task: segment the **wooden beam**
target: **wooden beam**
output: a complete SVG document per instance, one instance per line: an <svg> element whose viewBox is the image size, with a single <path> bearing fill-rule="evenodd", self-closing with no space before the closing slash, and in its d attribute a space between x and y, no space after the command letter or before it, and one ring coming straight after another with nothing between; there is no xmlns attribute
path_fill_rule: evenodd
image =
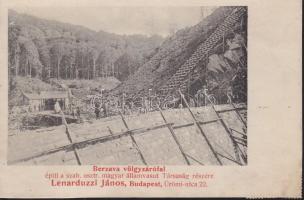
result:
<svg viewBox="0 0 304 200"><path fill-rule="evenodd" d="M114 135L112 131L108 125L107 127L111 135Z"/></svg>
<svg viewBox="0 0 304 200"><path fill-rule="evenodd" d="M72 146L74 154L76 158L78 165L81 165L81 163L79 155L77 149L74 145L73 140L70 133L68 125L63 112L64 111L60 110L60 114L62 115L62 120L66 128L66 131L65 131L69 141Z"/></svg>
<svg viewBox="0 0 304 200"><path fill-rule="evenodd" d="M215 106L208 96L207 97L208 101L212 104L211 105L212 108L215 112L217 116L217 118L219 118L221 123L228 135L232 142L234 149L236 158L238 162L242 162L241 161L239 157L238 148L239 148L230 131L228 127L225 123L223 119L221 117L219 113L215 108Z"/></svg>
<svg viewBox="0 0 304 200"><path fill-rule="evenodd" d="M205 165L204 164L193 157L187 154L185 154L185 155L193 160L201 165Z"/></svg>
<svg viewBox="0 0 304 200"><path fill-rule="evenodd" d="M244 143L245 145L247 142L247 140L233 136L234 139Z"/></svg>
<svg viewBox="0 0 304 200"><path fill-rule="evenodd" d="M243 107L236 108L238 107L230 109L219 110L215 110L219 113L230 112L232 111L239 110L244 110L247 108Z"/></svg>
<svg viewBox="0 0 304 200"><path fill-rule="evenodd" d="M147 165L147 162L146 162L144 157L134 137L131 131L129 135L132 141L132 142L134 145L141 158L142 162L146 165ZM124 117L120 111L120 115L123 122L128 131L129 131L129 128Z"/></svg>
<svg viewBox="0 0 304 200"><path fill-rule="evenodd" d="M179 89L178 91L180 94L184 102L194 121L194 122L201 133L207 144L213 154L220 165L222 165L222 163L218 156L217 155L211 144L209 140L202 129L195 116L191 110L184 96Z"/></svg>
<svg viewBox="0 0 304 200"><path fill-rule="evenodd" d="M230 158L221 154L217 152L217 154L224 158L233 162L239 165L243 165L241 163L237 161L232 158Z"/></svg>
<svg viewBox="0 0 304 200"><path fill-rule="evenodd" d="M172 126L173 129L178 129L191 126L195 125L196 124L194 122L190 123L181 125ZM219 121L219 119L213 119L215 120L203 121L197 121L198 124L202 125L212 123Z"/></svg>
<svg viewBox="0 0 304 200"><path fill-rule="evenodd" d="M247 139L247 135L243 133L232 128L230 128L230 130L241 135L242 136L246 139Z"/></svg>
<svg viewBox="0 0 304 200"><path fill-rule="evenodd" d="M171 134L171 135L173 138L179 149L187 164L188 165L190 165L190 163L181 145L178 140L178 138L177 138L171 125L170 124L167 126ZM157 106L160 113L165 123L167 124L167 121L164 115L159 107L160 106Z"/></svg>
<svg viewBox="0 0 304 200"><path fill-rule="evenodd" d="M235 111L237 114L239 118L246 128L247 128L247 124L240 113L239 112L238 110L233 103L231 103L232 107L236 110Z"/></svg>

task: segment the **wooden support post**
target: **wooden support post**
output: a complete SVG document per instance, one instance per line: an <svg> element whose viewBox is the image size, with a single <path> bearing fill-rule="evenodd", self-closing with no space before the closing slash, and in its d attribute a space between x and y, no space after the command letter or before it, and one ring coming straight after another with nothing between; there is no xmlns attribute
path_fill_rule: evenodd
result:
<svg viewBox="0 0 304 200"><path fill-rule="evenodd" d="M240 149L232 135L231 131L229 129L222 118L221 118L219 114L215 108L214 104L213 103L207 95L207 97L208 99L211 104L212 109L214 110L216 114L218 119L221 119L219 120L227 133L231 140L234 147L235 155L238 162L242 162L240 160L238 149L240 150Z"/></svg>
<svg viewBox="0 0 304 200"><path fill-rule="evenodd" d="M231 103L232 106L237 114L239 118L242 122L247 129L247 124L237 109L233 103Z"/></svg>
<svg viewBox="0 0 304 200"><path fill-rule="evenodd" d="M157 106L160 113L165 123L169 125L167 125L167 126L172 136L176 143L179 148L179 149L185 160L188 166L189 164L190 166L190 163L183 149L176 136L172 127L172 125L167 123L167 121L164 115L159 107L160 106Z"/></svg>
<svg viewBox="0 0 304 200"><path fill-rule="evenodd" d="M141 151L135 140L135 137L134 139L132 131L130 131L128 126L122 113L120 111L120 115L125 126L129 132L129 134L131 138L132 142L137 150L137 151L139 154L143 163L146 165L147 165L147 164Z"/></svg>
<svg viewBox="0 0 304 200"><path fill-rule="evenodd" d="M190 108L186 100L180 90L179 91L179 92L187 107L187 108L191 115L195 123L202 135L213 154L220 165L222 165L222 163L217 154L213 148L211 144L201 127L193 113Z"/></svg>
<svg viewBox="0 0 304 200"><path fill-rule="evenodd" d="M107 127L111 135L114 135L112 131L108 125Z"/></svg>
<svg viewBox="0 0 304 200"><path fill-rule="evenodd" d="M230 131L236 133L240 135L245 139L247 139L247 135L245 135L245 134L234 129L230 128Z"/></svg>
<svg viewBox="0 0 304 200"><path fill-rule="evenodd" d="M193 160L201 165L205 165L193 157L187 154L185 154L185 155Z"/></svg>
<svg viewBox="0 0 304 200"><path fill-rule="evenodd" d="M235 142L239 141L245 144L247 144L247 140L237 137L233 136L233 138L237 141Z"/></svg>
<svg viewBox="0 0 304 200"><path fill-rule="evenodd" d="M73 140L69 131L68 125L65 118L64 113L63 114L62 110L60 110L60 114L62 115L62 121L66 128L66 132L68 139L71 145L72 144L74 144L73 141ZM73 145L73 151L77 161L78 165L82 165L81 164L80 158L78 154L77 148Z"/></svg>
<svg viewBox="0 0 304 200"><path fill-rule="evenodd" d="M242 165L240 162L236 161L232 158L230 158L219 153L216 153L219 155L224 158L233 162L239 165Z"/></svg>

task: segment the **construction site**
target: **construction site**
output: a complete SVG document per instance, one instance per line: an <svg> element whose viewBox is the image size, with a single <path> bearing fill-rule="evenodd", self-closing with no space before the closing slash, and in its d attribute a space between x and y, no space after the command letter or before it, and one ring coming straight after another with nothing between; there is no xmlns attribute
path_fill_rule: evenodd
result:
<svg viewBox="0 0 304 200"><path fill-rule="evenodd" d="M216 7L195 26L174 33L153 50L149 57L139 64L136 70L130 72L127 78L122 78L115 66L123 65L123 61L109 63L111 75L104 76L104 67L98 72L98 66L103 66L101 57L105 59L105 53L96 59L90 59L91 52L78 63L87 62L88 69L78 66L77 53L74 61L62 53L61 60L54 64L54 71L41 70L40 76L38 68L34 68L35 62L22 55L23 43L20 43L20 54L12 53L11 78L10 94L12 105L9 105L8 158L6 162L10 165L157 165L247 165L247 7ZM16 60L24 58L28 61L23 72L21 63L17 69ZM53 62L48 65L43 64L40 51L44 48L39 46L38 51L41 66L52 66ZM71 67L60 69L60 62ZM80 78L87 71L86 80ZM43 71L51 77L44 78ZM15 17L13 27L19 21ZM31 89L25 87L31 84L33 85ZM129 56L121 57L129 60Z"/></svg>

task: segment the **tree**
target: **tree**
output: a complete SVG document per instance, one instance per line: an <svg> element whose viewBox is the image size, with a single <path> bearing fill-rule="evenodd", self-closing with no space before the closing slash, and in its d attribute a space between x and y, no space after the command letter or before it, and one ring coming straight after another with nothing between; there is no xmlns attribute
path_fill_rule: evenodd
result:
<svg viewBox="0 0 304 200"><path fill-rule="evenodd" d="M122 81L126 80L128 77L129 76L135 72L139 66L139 62L134 59L133 57L126 53L125 53L119 57L115 62L114 65L116 66L118 73L117 78Z"/></svg>
<svg viewBox="0 0 304 200"><path fill-rule="evenodd" d="M99 52L98 52L97 48L92 48L90 51L90 55L92 59L93 63L92 79L94 79L96 76L96 60L97 60L99 56Z"/></svg>
<svg viewBox="0 0 304 200"><path fill-rule="evenodd" d="M56 75L57 79L60 79L60 63L63 56L64 50L63 43L59 42L55 43L52 47L50 51L51 51L52 57L55 57L56 63Z"/></svg>
<svg viewBox="0 0 304 200"><path fill-rule="evenodd" d="M20 71L22 71L24 76L34 77L39 76L41 75L42 69L42 65L39 59L39 54L37 48L33 42L33 41L29 39L22 36L21 35L18 39L18 41L20 45L20 60L22 64Z"/></svg>
<svg viewBox="0 0 304 200"><path fill-rule="evenodd" d="M18 41L18 37L20 33L20 27L13 24L10 24L8 28L8 48L9 66L10 64L9 73L12 69L13 68L15 72L15 76L18 76L19 69L19 65L20 47Z"/></svg>
<svg viewBox="0 0 304 200"><path fill-rule="evenodd" d="M37 47L39 55L39 59L40 59L42 66L43 64L42 73L42 79L45 80L49 79L51 75L51 60L49 47L44 39L37 39L33 41Z"/></svg>

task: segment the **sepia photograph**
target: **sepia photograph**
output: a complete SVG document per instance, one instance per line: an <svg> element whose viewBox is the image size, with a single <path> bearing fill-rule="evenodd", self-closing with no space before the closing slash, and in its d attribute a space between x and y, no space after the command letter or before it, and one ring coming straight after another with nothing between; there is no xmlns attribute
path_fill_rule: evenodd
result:
<svg viewBox="0 0 304 200"><path fill-rule="evenodd" d="M188 165L247 166L247 154L247 21L248 15L246 6L122 7L52 7L29 7L11 7L8 11L8 137L7 165Z"/></svg>

